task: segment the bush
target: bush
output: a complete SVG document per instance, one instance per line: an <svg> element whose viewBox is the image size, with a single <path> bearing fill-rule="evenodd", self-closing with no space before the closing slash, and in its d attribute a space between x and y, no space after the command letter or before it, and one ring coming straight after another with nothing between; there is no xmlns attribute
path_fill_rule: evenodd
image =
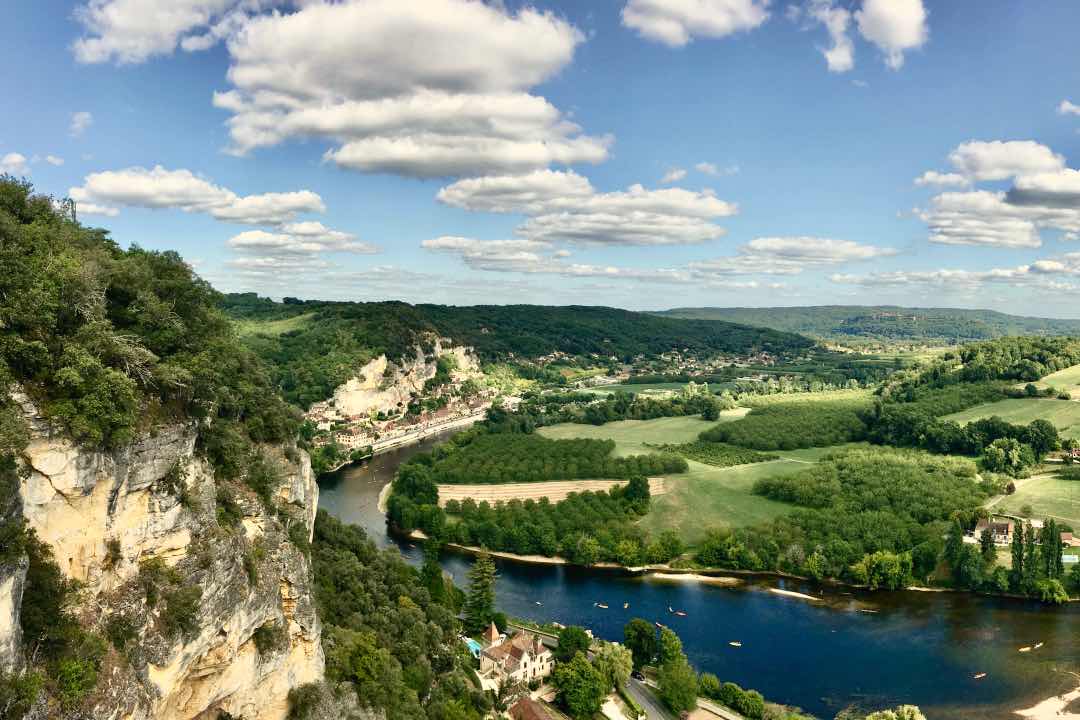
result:
<svg viewBox="0 0 1080 720"><path fill-rule="evenodd" d="M274 621L270 621L262 625L254 631L252 637L257 649L260 654L267 654L280 649L286 645L286 635L284 630L280 624Z"/></svg>
<svg viewBox="0 0 1080 720"><path fill-rule="evenodd" d="M216 496L216 515L219 525L226 527L234 527L240 524L243 518L244 513L241 507L236 501L231 491L227 487L218 486Z"/></svg>
<svg viewBox="0 0 1080 720"><path fill-rule="evenodd" d="M288 692L288 720L313 720L325 694L323 686L319 683L309 683L292 689Z"/></svg>
<svg viewBox="0 0 1080 720"><path fill-rule="evenodd" d="M30 671L20 674L14 674L0 673L0 707L5 710L3 717L18 720L25 716L34 704L45 682L44 676L37 672Z"/></svg>
<svg viewBox="0 0 1080 720"><path fill-rule="evenodd" d="M114 613L107 618L104 627L106 636L111 643L118 651L123 652L138 636L138 625L132 617L124 613Z"/></svg>
<svg viewBox="0 0 1080 720"><path fill-rule="evenodd" d="M199 628L197 620L202 594L202 588L197 585L188 585L183 587L170 590L164 594L165 608L161 614L162 628L168 636L179 632L184 638L193 635Z"/></svg>
<svg viewBox="0 0 1080 720"><path fill-rule="evenodd" d="M107 570L111 570L116 568L122 560L122 548L119 539L115 538L111 538L106 541L106 552L103 561L103 567Z"/></svg>

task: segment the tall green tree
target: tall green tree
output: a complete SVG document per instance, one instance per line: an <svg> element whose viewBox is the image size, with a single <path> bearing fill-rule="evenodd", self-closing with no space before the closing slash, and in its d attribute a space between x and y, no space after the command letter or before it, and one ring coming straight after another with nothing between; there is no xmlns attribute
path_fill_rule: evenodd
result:
<svg viewBox="0 0 1080 720"><path fill-rule="evenodd" d="M602 642L595 652L593 658L593 664L607 680L609 688L622 688L628 680L633 668L633 660L631 651L623 645L609 642Z"/></svg>
<svg viewBox="0 0 1080 720"><path fill-rule="evenodd" d="M579 652L568 662L557 664L553 674L553 683L557 690L557 700L573 719L591 719L599 712L604 698L607 694L606 680L597 669L590 664L585 655Z"/></svg>
<svg viewBox="0 0 1080 720"><path fill-rule="evenodd" d="M439 560L441 549L441 543L435 539L429 539L423 547L424 559L421 568L421 581L428 590L429 594L434 602L448 606L450 599L445 578Z"/></svg>
<svg viewBox="0 0 1080 720"><path fill-rule="evenodd" d="M1016 522L1011 542L1011 550L1012 568L1010 574L1010 584L1013 591L1018 592L1022 591L1024 583L1025 574L1024 572L1025 540L1024 523Z"/></svg>
<svg viewBox="0 0 1080 720"><path fill-rule="evenodd" d="M558 638L558 645L554 652L555 658L560 662L568 662L579 652L587 655L590 645L590 638L584 629L578 626L568 626L560 630Z"/></svg>
<svg viewBox="0 0 1080 720"><path fill-rule="evenodd" d="M624 627L624 644L631 651L634 667L640 668L651 663L658 652L658 645L655 628L653 624L641 618L632 618Z"/></svg>
<svg viewBox="0 0 1080 720"><path fill-rule="evenodd" d="M660 634L659 649L659 664L664 665L683 655L681 640L675 632L669 628L661 628Z"/></svg>
<svg viewBox="0 0 1080 720"><path fill-rule="evenodd" d="M1030 524L1025 526L1024 541L1023 587L1025 592L1030 592L1034 587L1039 575L1039 555L1037 542L1038 542L1037 534Z"/></svg>
<svg viewBox="0 0 1080 720"><path fill-rule="evenodd" d="M477 555L473 565L468 572L469 587L463 608L466 627L471 632L479 632L489 625L493 621L495 614L495 589L497 578L497 571L493 560L489 553L483 552Z"/></svg>
<svg viewBox="0 0 1080 720"><path fill-rule="evenodd" d="M980 542L980 553L985 563L993 563L996 558L996 548L993 539L993 535L990 528L986 526L981 532L979 540Z"/></svg>
<svg viewBox="0 0 1080 720"><path fill-rule="evenodd" d="M691 710L696 707L698 691L698 679L695 671L688 661L685 655L680 652L677 656L662 664L659 669L658 676L659 695L662 701L672 710L677 713Z"/></svg>

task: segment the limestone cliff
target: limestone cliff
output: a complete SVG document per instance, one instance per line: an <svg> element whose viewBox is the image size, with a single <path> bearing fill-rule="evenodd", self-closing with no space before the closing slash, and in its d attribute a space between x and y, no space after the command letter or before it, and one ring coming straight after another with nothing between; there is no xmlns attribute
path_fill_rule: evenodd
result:
<svg viewBox="0 0 1080 720"><path fill-rule="evenodd" d="M455 368L453 372L454 380L479 375L479 364L469 348L448 346L446 340L436 340L431 354L427 355L417 346L414 358L390 362L384 354L363 366L357 375L335 390L331 403L342 416L366 415L379 412L394 415L407 406L414 395L418 396L422 394L425 382L435 376L437 369L436 361L439 357L453 356Z"/></svg>
<svg viewBox="0 0 1080 720"><path fill-rule="evenodd" d="M61 570L84 585L79 605L83 623L101 630L112 620L124 620L134 636L124 652L110 652L93 696L76 711L67 711L66 716L137 720L214 718L223 712L249 720L284 719L289 689L323 678L321 630L313 603L309 563L301 547L311 540L318 492L306 453L297 449L263 448L282 472L271 507L240 484L221 485L195 450L197 427L193 422L162 427L113 452L81 449L48 425L25 396L17 396L32 433L22 457L23 471L18 490L26 525L51 546ZM17 637L21 582L18 563L0 570L0 662L9 662ZM172 600L151 602L150 595L181 598L181 590L199 588L195 612L179 631L175 626ZM229 513L222 515L221 498L226 498Z"/></svg>

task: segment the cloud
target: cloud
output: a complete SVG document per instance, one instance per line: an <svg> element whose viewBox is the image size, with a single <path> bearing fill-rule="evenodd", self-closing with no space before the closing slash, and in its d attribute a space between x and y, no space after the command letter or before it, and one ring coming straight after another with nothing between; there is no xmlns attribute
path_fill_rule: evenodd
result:
<svg viewBox="0 0 1080 720"><path fill-rule="evenodd" d="M687 171L682 168L672 168L666 172L659 182L662 184L668 184L680 181L686 177Z"/></svg>
<svg viewBox="0 0 1080 720"><path fill-rule="evenodd" d="M976 181L991 181L1004 180L1019 175L1058 171L1064 167L1065 162L1063 157L1044 145L1029 140L1027 141L969 141L958 146L948 157L949 161L958 172Z"/></svg>
<svg viewBox="0 0 1080 720"><path fill-rule="evenodd" d="M51 155L46 155L45 159L48 164L58 167L64 165L64 158L56 156L49 154Z"/></svg>
<svg viewBox="0 0 1080 720"><path fill-rule="evenodd" d="M249 21L228 42L231 64L227 75L233 89L214 95L214 105L230 112L231 153L242 154L294 138L315 137L337 142L323 158L348 169L423 177L477 176L531 171L553 164L597 163L607 159L611 138L588 136L547 100L528 91L567 67L584 36L571 24L549 12L525 7L512 14L499 3L486 4L475 0L428 0L422 4L393 0L336 3L308 3L295 13L264 15Z"/></svg>
<svg viewBox="0 0 1080 720"><path fill-rule="evenodd" d="M958 173L942 173L930 169L914 180L914 184L918 186L966 186L970 184L968 177Z"/></svg>
<svg viewBox="0 0 1080 720"><path fill-rule="evenodd" d="M561 203L582 201L594 195L595 191L588 179L572 171L538 170L528 174L511 176L493 176L463 179L441 189L437 194L437 199L444 204L469 210L486 212L539 214Z"/></svg>
<svg viewBox="0 0 1080 720"><path fill-rule="evenodd" d="M242 196L200 177L185 169L171 170L156 165L153 169L138 167L95 173L86 176L83 185L69 189L69 196L78 202L81 211L84 203L93 204L102 214L115 215L118 206L157 209L172 208L188 212L202 212L223 221L247 224L279 225L291 220L299 213L324 212L326 208L319 195L309 190Z"/></svg>
<svg viewBox="0 0 1080 720"><path fill-rule="evenodd" d="M1039 173L1031 175L1024 175L1016 178L1013 187L1007 192L1007 202L1016 205L1055 208L1066 210L1080 211L1080 170L1066 168L1055 172Z"/></svg>
<svg viewBox="0 0 1080 720"><path fill-rule="evenodd" d="M13 175L24 175L30 172L28 161L25 156L17 152L10 152L0 157L0 173L5 173Z"/></svg>
<svg viewBox="0 0 1080 720"><path fill-rule="evenodd" d="M359 254L375 254L379 249L370 244L356 241L355 236L339 231L331 230L316 222L303 222L283 225L280 232L274 233L261 230L251 230L242 232L229 239L227 245L236 250L271 257L278 257L300 255L313 255L325 252L343 252Z"/></svg>
<svg viewBox="0 0 1080 720"><path fill-rule="evenodd" d="M538 171L527 175L492 177L460 180L440 190L437 196L441 202L468 210L527 214L529 218L515 231L522 239L546 242L615 245L664 245L700 243L721 237L726 231L713 223L715 219L738 214L737 205L718 199L711 190L693 191L680 188L647 189L637 183L624 191L600 193L594 190L588 180L570 171Z"/></svg>
<svg viewBox="0 0 1080 720"><path fill-rule="evenodd" d="M1064 115L1068 114L1075 115L1080 115L1080 105L1075 104L1067 100L1062 100L1057 109L1057 113Z"/></svg>
<svg viewBox="0 0 1080 720"><path fill-rule="evenodd" d="M77 111L72 114L69 129L70 136L75 137L79 137L93 124L93 117L91 113L87 111Z"/></svg>
<svg viewBox="0 0 1080 720"><path fill-rule="evenodd" d="M808 17L826 28L832 43L830 47L821 50L830 72L840 73L847 72L854 68L854 45L848 31L852 18L851 12L834 4L834 0L812 0L806 11Z"/></svg>
<svg viewBox="0 0 1080 720"><path fill-rule="evenodd" d="M1038 260L1030 264L1007 268L995 268L984 270L943 269L923 271L899 271L872 273L866 275L836 274L830 276L830 281L839 284L859 285L865 287L890 286L926 286L942 291L957 289L972 290L987 284L1001 284L1017 287L1033 288L1055 292L1080 292L1080 286L1070 280L1080 276L1080 253L1073 252L1055 258Z"/></svg>
<svg viewBox="0 0 1080 720"><path fill-rule="evenodd" d="M71 46L77 62L89 64L111 62L122 64L142 63L152 57L171 54L180 46L187 51L204 50L239 31L253 14L273 6L287 4L290 0L89 0L75 9L74 17L83 28L84 34Z"/></svg>
<svg viewBox="0 0 1080 720"><path fill-rule="evenodd" d="M566 262L566 252L557 250L552 243L524 239L487 241L464 237L444 236L424 241L421 246L428 250L456 255L472 270L556 275L571 278L593 277L667 284L704 284L716 287L758 287L758 281L742 281L735 283L729 278L744 275L797 275L808 267L872 259L897 254L893 249L864 245L849 241L810 237L785 237L757 238L739 248L737 255L696 261L674 268L635 268Z"/></svg>
<svg viewBox="0 0 1080 720"><path fill-rule="evenodd" d="M899 254L895 249L862 244L853 241L807 236L788 236L784 237L762 237L753 239L743 247L746 252L761 255L770 255L778 258L810 264L830 264L879 258Z"/></svg>
<svg viewBox="0 0 1080 720"><path fill-rule="evenodd" d="M741 31L747 31L757 28L768 19L768 0L628 0L621 13L622 25L637 31L643 37L674 47L686 46L694 37L722 38Z"/></svg>
<svg viewBox="0 0 1080 720"><path fill-rule="evenodd" d="M1042 246L1039 228L1057 229L1066 232L1080 232L1080 210L1036 205L1025 205L1008 202L1006 193L981 190L967 192L945 192L932 199L930 209L917 211L917 215L930 226L930 242L957 245L975 245L1016 248L1034 248Z"/></svg>
<svg viewBox="0 0 1080 720"><path fill-rule="evenodd" d="M854 13L859 31L863 38L877 46L885 56L885 64L894 71L900 69L904 62L904 52L922 47L928 39L927 13L921 0L864 0L862 7Z"/></svg>
<svg viewBox="0 0 1080 720"><path fill-rule="evenodd" d="M713 176L734 175L740 173L740 165L734 164L721 168L712 162L702 162L696 163L694 167L698 172Z"/></svg>

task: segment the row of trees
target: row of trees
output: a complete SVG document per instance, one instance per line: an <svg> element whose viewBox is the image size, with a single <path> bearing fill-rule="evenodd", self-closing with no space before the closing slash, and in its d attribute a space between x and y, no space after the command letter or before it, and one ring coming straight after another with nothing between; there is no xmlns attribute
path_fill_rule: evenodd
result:
<svg viewBox="0 0 1080 720"><path fill-rule="evenodd" d="M612 457L616 443L610 440L588 439L548 439L534 434L473 432L442 446L436 452L411 462L410 472L428 472L435 484L493 484L593 478L624 479L641 475L662 475L687 471L685 459L670 453L657 453L624 457Z"/></svg>
<svg viewBox="0 0 1080 720"><path fill-rule="evenodd" d="M790 450L798 448L830 446L864 439L867 430L863 415L870 403L862 400L830 400L810 403L804 402L776 403L756 408L742 419L719 424L700 434L701 441L726 443L763 451Z"/></svg>

